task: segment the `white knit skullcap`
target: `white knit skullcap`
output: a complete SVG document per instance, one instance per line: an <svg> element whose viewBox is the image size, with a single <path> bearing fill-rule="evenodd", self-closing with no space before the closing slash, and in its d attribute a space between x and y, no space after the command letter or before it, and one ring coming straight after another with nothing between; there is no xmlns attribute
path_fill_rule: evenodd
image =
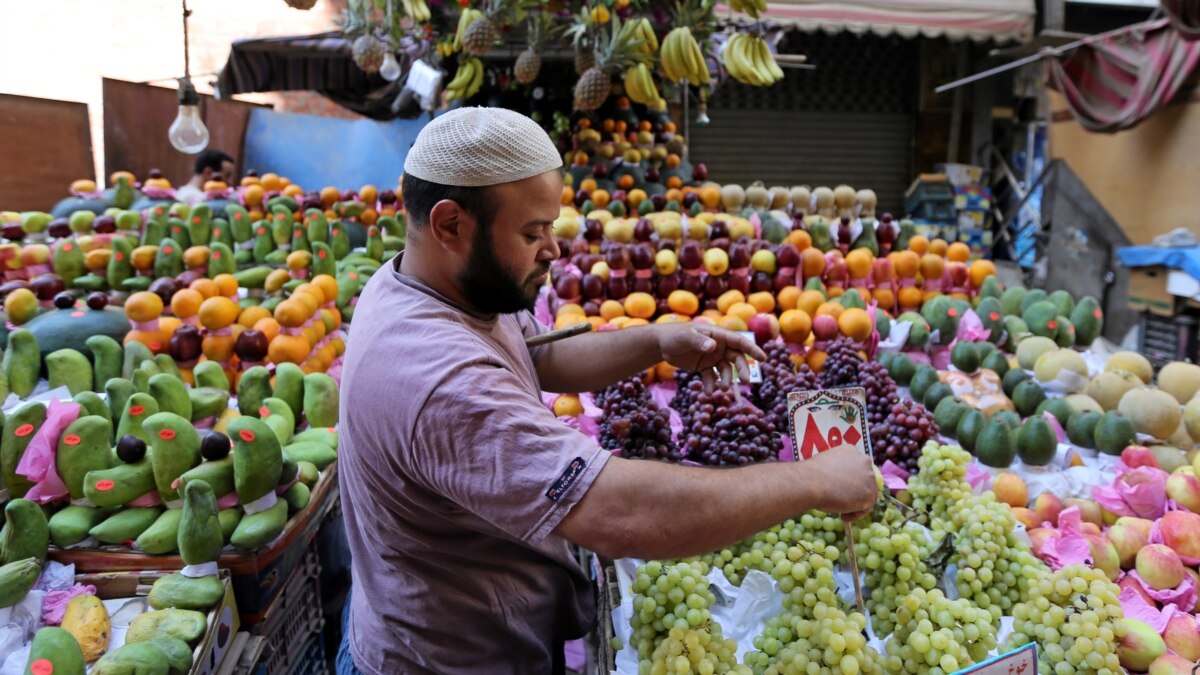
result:
<svg viewBox="0 0 1200 675"><path fill-rule="evenodd" d="M464 107L440 115L422 129L407 156L404 167L405 173L426 181L450 186L479 187L517 181L561 168L563 163L562 158L544 130L530 118L507 109L478 107Z"/></svg>

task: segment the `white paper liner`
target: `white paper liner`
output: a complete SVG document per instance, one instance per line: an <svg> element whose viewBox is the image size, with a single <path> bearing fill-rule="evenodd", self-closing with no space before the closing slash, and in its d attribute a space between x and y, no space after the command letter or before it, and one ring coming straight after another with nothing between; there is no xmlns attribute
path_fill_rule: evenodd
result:
<svg viewBox="0 0 1200 675"><path fill-rule="evenodd" d="M78 506L90 508L95 508L95 504L85 497L86 498L72 499L70 501L70 506Z"/></svg>
<svg viewBox="0 0 1200 675"><path fill-rule="evenodd" d="M170 509L179 509L183 508L184 499L180 498L179 499L171 500L164 503L165 508Z"/></svg>
<svg viewBox="0 0 1200 675"><path fill-rule="evenodd" d="M190 578L201 578L211 576L216 576L219 572L218 561L213 561L194 565L187 565L182 568L180 572L181 575Z"/></svg>
<svg viewBox="0 0 1200 675"><path fill-rule="evenodd" d="M267 510L274 506L278 498L274 490L270 490L263 496L253 501L243 505L243 509L246 515L253 515Z"/></svg>

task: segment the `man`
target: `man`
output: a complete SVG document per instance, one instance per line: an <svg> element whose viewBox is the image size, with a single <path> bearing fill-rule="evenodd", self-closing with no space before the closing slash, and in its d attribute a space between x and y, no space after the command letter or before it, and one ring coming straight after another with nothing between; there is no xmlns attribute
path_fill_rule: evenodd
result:
<svg viewBox="0 0 1200 675"><path fill-rule="evenodd" d="M204 200L204 186L208 181L221 181L231 187L235 185L235 163L232 157L222 151L209 148L200 153L194 163L194 173L191 179L184 185L176 189L176 197L178 201L191 204Z"/></svg>
<svg viewBox="0 0 1200 675"><path fill-rule="evenodd" d="M529 311L559 251L551 224L558 215L562 185L561 158L545 133L525 116L499 109L464 108L439 116L422 130L406 159L403 196L410 217L406 250L374 273L359 302L343 370L340 484L354 571L348 634L339 657L339 673L561 673L562 642L585 634L594 619L593 589L568 549L568 541L612 557L671 558L695 555L731 544L810 508L850 514L870 508L877 492L869 458L844 447L803 463L758 465L719 471L612 457L589 439L558 421L540 401L539 391L576 392L596 390L663 360L730 381L733 367L744 368L746 354L763 360L762 351L742 336L702 324L655 325L576 337L528 349L524 340L540 332Z"/></svg>

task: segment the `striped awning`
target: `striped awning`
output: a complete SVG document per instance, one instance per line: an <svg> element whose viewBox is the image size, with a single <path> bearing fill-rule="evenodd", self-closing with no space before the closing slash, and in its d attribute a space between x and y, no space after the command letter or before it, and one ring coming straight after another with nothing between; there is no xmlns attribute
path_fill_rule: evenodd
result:
<svg viewBox="0 0 1200 675"><path fill-rule="evenodd" d="M1170 18L1134 25L1122 30L1096 36L1057 59L1048 59L1050 86L1064 95L1072 114L1086 129L1096 132L1114 132L1132 127L1162 107L1191 94L1194 89L1197 65L1200 61L1200 41L1188 40L1172 24Z"/></svg>
<svg viewBox="0 0 1200 675"><path fill-rule="evenodd" d="M883 36L895 34L905 37L945 37L955 40L969 39L980 42L999 42L1026 41L1033 37L1036 8L1034 0L850 0L841 2L814 0L777 0L768 3L765 19L806 31L872 33ZM717 13L722 16L730 12L723 3Z"/></svg>

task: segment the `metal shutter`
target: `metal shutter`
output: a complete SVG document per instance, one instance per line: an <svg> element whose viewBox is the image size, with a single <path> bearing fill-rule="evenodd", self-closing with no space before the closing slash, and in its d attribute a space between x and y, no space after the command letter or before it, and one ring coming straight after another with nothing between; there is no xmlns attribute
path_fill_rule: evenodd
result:
<svg viewBox="0 0 1200 675"><path fill-rule="evenodd" d="M880 212L903 213L903 194L911 181L918 59L915 43L896 38L792 33L780 48L785 53L806 53L817 70L785 69L787 79L770 88L753 88L730 81L720 87L709 102L709 126L690 125L689 158L706 164L714 182L747 184L760 179L768 186L821 185L832 187L843 183L877 191Z"/></svg>

